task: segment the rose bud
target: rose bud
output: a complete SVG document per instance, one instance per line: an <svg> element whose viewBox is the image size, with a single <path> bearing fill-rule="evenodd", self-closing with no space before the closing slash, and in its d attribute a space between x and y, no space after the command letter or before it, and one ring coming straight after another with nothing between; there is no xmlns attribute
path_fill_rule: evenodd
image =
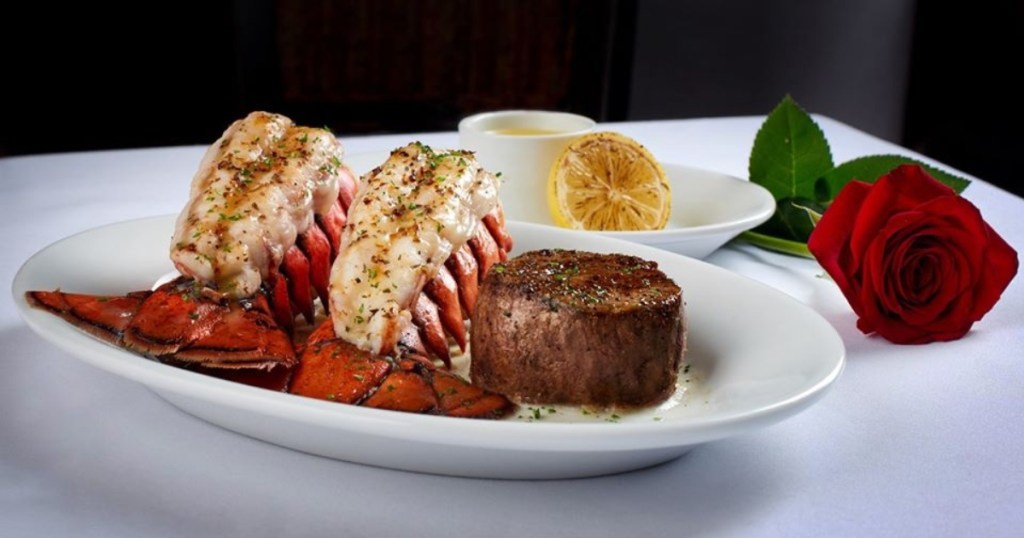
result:
<svg viewBox="0 0 1024 538"><path fill-rule="evenodd" d="M959 339L993 307L1018 270L1018 254L984 220L975 206L929 175L918 165L902 165L870 184L858 181L849 181L827 210L809 238L808 248L839 287L858 317L857 327L866 334L874 332L895 343L916 344Z"/></svg>

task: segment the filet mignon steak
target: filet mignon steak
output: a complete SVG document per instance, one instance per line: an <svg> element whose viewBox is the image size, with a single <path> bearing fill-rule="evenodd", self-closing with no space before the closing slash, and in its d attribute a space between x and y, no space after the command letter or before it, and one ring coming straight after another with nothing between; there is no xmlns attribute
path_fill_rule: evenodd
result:
<svg viewBox="0 0 1024 538"><path fill-rule="evenodd" d="M633 256L564 250L540 250L526 253L493 268L482 285L471 323L471 381L521 403L588 405L592 406L644 406L667 398L674 390L685 347L685 319L681 289L652 262Z"/></svg>

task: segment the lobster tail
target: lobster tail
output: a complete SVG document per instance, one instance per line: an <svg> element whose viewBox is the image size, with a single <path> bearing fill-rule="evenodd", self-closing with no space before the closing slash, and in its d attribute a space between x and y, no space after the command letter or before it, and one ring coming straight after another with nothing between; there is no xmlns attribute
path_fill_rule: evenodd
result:
<svg viewBox="0 0 1024 538"><path fill-rule="evenodd" d="M449 366L451 358L449 338L464 352L467 343L465 322L472 312L480 283L494 264L507 260L513 242L506 230L502 211L499 205L484 216L471 240L455 252L434 278L427 282L412 309L414 326L403 331L398 343L406 349L436 358ZM279 325L289 331L293 330L295 317L301 315L309 324L315 320L315 301L318 297L322 305L328 305L328 292L331 264L339 253L341 233L347 220L347 211L356 192L356 180L345 170L341 177L338 199L326 213L316 218L313 225L297 238L296 244L287 251L280 268L271 268L271 273L264 286L264 292L269 299L273 315Z"/></svg>

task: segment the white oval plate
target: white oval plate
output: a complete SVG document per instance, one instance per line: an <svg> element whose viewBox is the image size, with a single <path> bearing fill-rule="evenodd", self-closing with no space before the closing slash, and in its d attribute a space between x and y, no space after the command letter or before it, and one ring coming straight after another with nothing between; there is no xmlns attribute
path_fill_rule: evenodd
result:
<svg viewBox="0 0 1024 538"><path fill-rule="evenodd" d="M656 247L696 258L704 258L741 233L767 221L775 211L775 202L768 190L754 183L716 172L680 165L662 163L672 187L672 213L665 229L653 231L611 232L593 232ZM535 210L529 214L506 213L506 219L555 226L548 211L545 193L525 193L505 184L500 195L503 200L519 196L533 196L536 200ZM347 156L345 162L358 174L363 174L384 162L388 156L388 152L368 152ZM519 207L526 204L514 204Z"/></svg>
<svg viewBox="0 0 1024 538"><path fill-rule="evenodd" d="M509 224L518 251L557 247L632 254L653 260L683 288L689 323L689 348L686 359L693 371L683 377L694 380L671 405L596 421L591 416L559 417L570 422L508 420L490 421L419 415L350 406L269 391L205 376L152 361L98 341L54 316L26 305L25 291L54 289L101 294L119 294L145 288L172 269L166 252L174 217L163 216L104 226L63 239L37 253L22 266L13 283L14 300L28 325L44 338L85 362L145 385L182 410L230 430L293 449L347 461L429 473L498 478L557 478L590 476L636 469L677 458L693 445L745 432L787 418L815 402L838 377L844 365L845 347L831 325L811 309L773 289L711 265L654 248L597 235L520 223Z"/></svg>

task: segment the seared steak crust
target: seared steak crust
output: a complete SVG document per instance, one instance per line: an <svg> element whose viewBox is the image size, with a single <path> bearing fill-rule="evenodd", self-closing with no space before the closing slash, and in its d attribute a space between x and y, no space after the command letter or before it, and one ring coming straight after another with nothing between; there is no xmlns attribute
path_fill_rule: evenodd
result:
<svg viewBox="0 0 1024 538"><path fill-rule="evenodd" d="M522 403L568 404L599 406L640 406L658 402L673 393L685 346L685 325L681 289L651 262L632 256L561 250L531 251L492 269L483 284L472 320L471 341L471 379L475 383Z"/></svg>

